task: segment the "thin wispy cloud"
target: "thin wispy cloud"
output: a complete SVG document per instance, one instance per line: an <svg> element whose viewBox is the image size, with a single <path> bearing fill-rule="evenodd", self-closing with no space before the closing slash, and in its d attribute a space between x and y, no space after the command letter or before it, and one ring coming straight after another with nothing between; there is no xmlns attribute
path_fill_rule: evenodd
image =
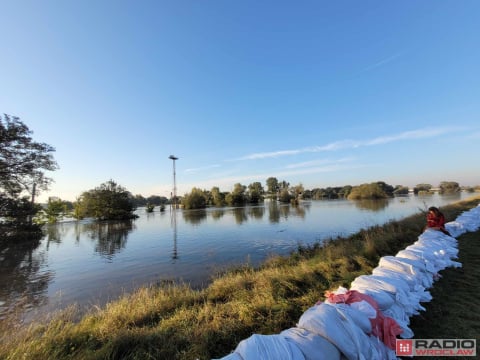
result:
<svg viewBox="0 0 480 360"><path fill-rule="evenodd" d="M350 162L354 160L354 158L343 158L341 159L327 159L315 160L297 163L287 165L285 168L288 169L295 169L309 167L317 167L321 165L336 164Z"/></svg>
<svg viewBox="0 0 480 360"><path fill-rule="evenodd" d="M470 134L467 137L467 139L480 139L480 132L474 132Z"/></svg>
<svg viewBox="0 0 480 360"><path fill-rule="evenodd" d="M299 149L285 150L276 151L260 153L256 153L247 155L233 160L256 160L268 158L276 158L284 156L295 155L305 153L313 153L325 151L333 151L348 148L354 147L358 146L358 142L356 142L349 140L345 140L341 141L335 142L322 146L313 146Z"/></svg>
<svg viewBox="0 0 480 360"><path fill-rule="evenodd" d="M456 130L446 127L443 128L428 128L409 131L405 132L395 135L378 137L368 141L364 141L363 145L367 146L384 144L404 140L410 140L427 138L439 136Z"/></svg>
<svg viewBox="0 0 480 360"><path fill-rule="evenodd" d="M278 177L285 177L297 175L311 174L320 173L325 173L342 171L347 170L352 170L360 168L365 167L365 165L359 164L345 164L337 163L335 164L331 164L323 166L312 167L308 167L294 170L289 170L277 172L275 176Z"/></svg>
<svg viewBox="0 0 480 360"><path fill-rule="evenodd" d="M371 70L384 66L389 63L401 56L401 53L399 53L381 60L373 64L368 66L361 70L361 72L371 71Z"/></svg>
<svg viewBox="0 0 480 360"><path fill-rule="evenodd" d="M321 146L314 146L297 149L284 150L250 154L233 160L255 160L295 155L305 153L312 153L332 151L347 149L352 149L365 146L381 145L394 142L407 140L415 140L440 136L446 134L459 130L458 128L446 127L441 128L426 128L408 131L397 134L377 137L372 139L362 140L343 140L334 142Z"/></svg>
<svg viewBox="0 0 480 360"><path fill-rule="evenodd" d="M214 168L218 168L221 166L218 164L215 164L211 165L202 167L194 168L189 168L184 170L185 173L196 173L202 171L209 170Z"/></svg>
<svg viewBox="0 0 480 360"><path fill-rule="evenodd" d="M305 149L298 149L294 150L283 150L270 152L251 154L240 158L235 160L254 160L266 158L273 158L291 155L295 155L301 153L306 152Z"/></svg>
<svg viewBox="0 0 480 360"><path fill-rule="evenodd" d="M314 146L303 149L307 152L315 152L330 151L334 151L343 149L348 148L353 148L358 147L360 143L359 141L349 140L343 140L339 141L333 142L323 146Z"/></svg>

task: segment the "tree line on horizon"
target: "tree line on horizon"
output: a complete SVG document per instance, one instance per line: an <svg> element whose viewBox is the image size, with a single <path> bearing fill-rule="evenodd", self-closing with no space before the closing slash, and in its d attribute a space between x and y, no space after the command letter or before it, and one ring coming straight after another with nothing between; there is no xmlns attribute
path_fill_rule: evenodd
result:
<svg viewBox="0 0 480 360"><path fill-rule="evenodd" d="M231 192L222 192L217 185L208 190L195 187L183 196L174 199L153 195L146 198L139 194L134 196L126 189L112 180L106 182L93 189L81 193L75 202L65 201L56 197L50 197L47 204L42 205L35 203L35 195L41 190L47 190L52 180L45 175L45 171L53 171L59 168L53 157L54 148L47 144L35 142L31 137L32 131L17 117L5 115L0 120L0 239L27 237L34 233L36 237L41 236L40 224L47 222L55 222L66 214L77 219L92 218L99 220L121 220L135 218L134 209L144 206L151 212L155 206L164 206L170 203L179 204L185 209L198 209L210 206L241 206L260 203L267 199L295 205L302 200L343 199L383 199L391 196L408 194L408 187L400 185L393 186L380 181L354 186L350 185L335 187L305 189L301 183L293 186L285 180L280 181L275 177L269 177L263 186L261 182L254 182L248 185L236 183ZM440 193L448 193L460 191L461 187L456 181L442 181L439 186ZM420 184L414 187L414 194L431 194L433 186L429 184ZM466 190L474 191L473 187Z"/></svg>
<svg viewBox="0 0 480 360"><path fill-rule="evenodd" d="M302 184L292 186L286 181L279 181L274 177L269 177L266 181L266 188L259 182L252 183L247 186L239 183L235 184L231 192L221 192L218 187L214 187L210 190L204 190L194 187L190 192L179 198L180 202L185 209L193 209L204 208L208 206L240 206L250 204L257 204L267 199L275 200L285 203L298 204L300 200L348 199L350 200L371 199L384 199L390 197L409 194L409 187L400 185L393 186L381 181L367 183L355 186L350 185L335 187L304 189ZM451 181L442 181L439 186L439 193L443 194L448 193L453 193L461 191L459 183ZM433 194L433 186L430 184L417 184L413 190L414 194L419 195ZM473 187L469 190L474 191Z"/></svg>
<svg viewBox="0 0 480 360"><path fill-rule="evenodd" d="M134 210L139 207L145 207L151 211L154 206L163 206L169 204L180 204L183 209L202 209L210 206L214 207L256 205L267 199L296 205L302 200L346 199L352 200L373 199L384 199L390 197L409 194L409 188L401 185L393 186L381 181L363 184L356 186L349 185L340 187L316 188L309 190L305 190L302 184L291 186L287 181L279 181L274 177L269 177L266 182L266 190L260 182L251 183L247 186L239 183L235 184L231 192L222 192L216 185L210 190L204 190L195 187L183 196L173 199L153 195L146 198L139 194L133 196L129 191L112 180L108 181L93 189L82 193L75 202L64 201L58 198L51 197L43 209L44 219L48 222L54 222L60 217L68 213L72 218L81 219L91 217L100 220L119 220L135 218ZM443 181L439 186L439 193L452 193L461 191L460 185L456 182ZM414 194L431 194L433 186L429 184L419 184L414 189Z"/></svg>

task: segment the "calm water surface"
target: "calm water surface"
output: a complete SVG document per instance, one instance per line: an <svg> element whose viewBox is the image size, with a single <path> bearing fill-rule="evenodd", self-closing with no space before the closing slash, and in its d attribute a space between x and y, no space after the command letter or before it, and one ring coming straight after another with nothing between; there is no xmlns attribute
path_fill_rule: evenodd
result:
<svg viewBox="0 0 480 360"><path fill-rule="evenodd" d="M45 227L45 237L35 244L0 247L0 317L14 308L30 316L76 303L82 306L100 305L140 286L170 281L183 280L197 287L207 284L212 274L226 267L247 262L256 265L272 254L287 254L301 245L307 245L339 235L347 235L370 226L405 217L433 205L440 206L472 196L462 193L453 195L434 195L426 197L412 196L373 201L326 200L306 202L296 207L269 202L253 207L231 208L211 208L204 210L182 210L159 212L157 207L155 212L148 214L142 207L136 211L140 218L130 222L113 222L73 221Z"/></svg>

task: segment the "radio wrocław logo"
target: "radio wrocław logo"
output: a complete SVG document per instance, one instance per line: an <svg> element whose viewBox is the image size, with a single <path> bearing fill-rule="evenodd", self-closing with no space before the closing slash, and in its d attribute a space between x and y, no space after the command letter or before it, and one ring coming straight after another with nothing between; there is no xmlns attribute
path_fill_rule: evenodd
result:
<svg viewBox="0 0 480 360"><path fill-rule="evenodd" d="M397 339L396 344L396 355L399 356L476 356L476 339Z"/></svg>

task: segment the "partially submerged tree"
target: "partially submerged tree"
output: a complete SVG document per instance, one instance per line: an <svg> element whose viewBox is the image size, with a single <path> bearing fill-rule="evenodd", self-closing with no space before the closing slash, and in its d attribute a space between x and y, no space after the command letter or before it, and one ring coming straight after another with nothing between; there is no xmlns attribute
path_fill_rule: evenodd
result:
<svg viewBox="0 0 480 360"><path fill-rule="evenodd" d="M193 187L190 193L185 194L183 198L182 199L182 204L185 210L186 209L201 209L206 207L207 203L207 199L205 193L205 192L198 188Z"/></svg>
<svg viewBox="0 0 480 360"><path fill-rule="evenodd" d="M68 214L68 207L67 202L55 197L50 197L48 200L47 206L44 210L46 217L46 221L49 223L56 223L60 219L61 219Z"/></svg>
<svg viewBox="0 0 480 360"><path fill-rule="evenodd" d="M448 181L442 181L439 186L439 190L440 194L449 193L453 193L460 192L461 190L461 188L458 182Z"/></svg>
<svg viewBox="0 0 480 360"><path fill-rule="evenodd" d="M305 190L302 184L301 183L297 185L293 187L292 187L291 191L292 195L291 203L295 205L298 205L300 201L303 197Z"/></svg>
<svg viewBox="0 0 480 360"><path fill-rule="evenodd" d="M232 192L227 194L225 198L226 203L230 206L241 206L245 205L246 201L247 201L245 191L246 193L246 186L239 183L236 183Z"/></svg>
<svg viewBox="0 0 480 360"><path fill-rule="evenodd" d="M394 187L393 186L382 181L375 182L378 184L378 185L387 196L393 196Z"/></svg>
<svg viewBox="0 0 480 360"><path fill-rule="evenodd" d="M406 186L400 185L396 185L394 190L393 193L395 195L408 195L409 193L409 188Z"/></svg>
<svg viewBox="0 0 480 360"><path fill-rule="evenodd" d="M74 215L77 218L81 219L87 217L92 217L98 220L122 220L136 218L137 216L133 213L135 209L133 196L123 187L119 185L113 180L109 180L92 190L87 191L82 194L75 204Z"/></svg>
<svg viewBox="0 0 480 360"><path fill-rule="evenodd" d="M277 200L283 203L289 203L293 197L290 193L289 189L285 187L281 189Z"/></svg>
<svg viewBox="0 0 480 360"><path fill-rule="evenodd" d="M217 206L221 206L225 205L225 193L221 192L219 188L220 187L212 187L212 188L210 191L210 201L211 205Z"/></svg>
<svg viewBox="0 0 480 360"><path fill-rule="evenodd" d="M54 148L47 144L34 141L31 136L32 132L18 117L12 117L5 114L0 120L0 235L6 238L12 236L21 231L25 235L30 230L34 233L38 233L38 228L31 221L33 217L40 208L34 205L35 193L47 189L52 180L45 175L45 171L53 171L59 168L53 157Z"/></svg>
<svg viewBox="0 0 480 360"><path fill-rule="evenodd" d="M384 189L383 190L384 186L378 182L374 182L376 183L362 184L358 186L354 186L347 198L351 200L368 199L380 199L387 198L388 196Z"/></svg>
<svg viewBox="0 0 480 360"><path fill-rule="evenodd" d="M421 195L433 193L431 190L432 189L432 185L430 184L417 184L414 188L413 190L415 195Z"/></svg>
<svg viewBox="0 0 480 360"><path fill-rule="evenodd" d="M250 203L254 204L258 204L258 203L263 201L264 200L263 196L265 191L261 183L259 182L255 182L248 185L248 198Z"/></svg>
<svg viewBox="0 0 480 360"><path fill-rule="evenodd" d="M275 177L270 177L266 180L267 192L270 198L275 199L276 199L278 191L279 191L279 183L277 178Z"/></svg>

